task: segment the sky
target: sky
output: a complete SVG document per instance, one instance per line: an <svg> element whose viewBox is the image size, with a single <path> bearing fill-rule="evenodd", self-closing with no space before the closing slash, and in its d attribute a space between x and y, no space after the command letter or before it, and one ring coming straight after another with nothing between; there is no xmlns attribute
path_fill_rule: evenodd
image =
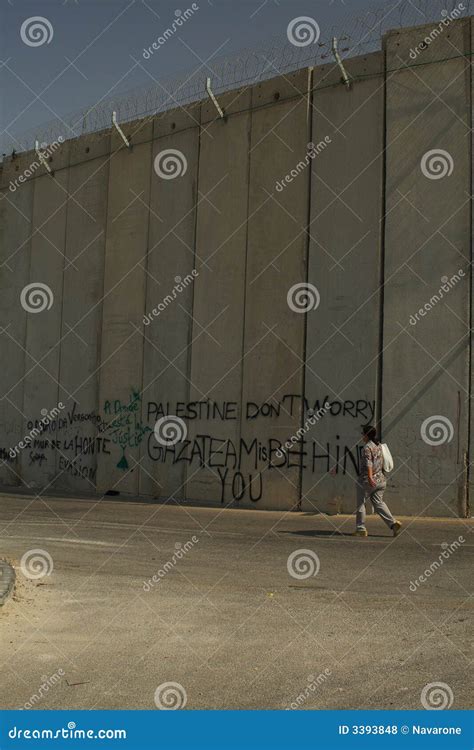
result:
<svg viewBox="0 0 474 750"><path fill-rule="evenodd" d="M203 78L212 74L212 67L222 56L231 57L246 49L262 49L270 38L281 39L282 45L287 43L288 24L294 19L305 15L317 22L321 39L329 37L334 27L343 30L353 24L352 18L375 4L366 0L197 0L196 7L180 28L145 60L144 53L180 15L194 4L189 0L0 0L0 151L8 152L24 132L40 130L43 124L90 106L105 98L152 85L156 82L197 69ZM40 16L41 35L35 37L31 19ZM394 5L412 0L392 0Z"/></svg>

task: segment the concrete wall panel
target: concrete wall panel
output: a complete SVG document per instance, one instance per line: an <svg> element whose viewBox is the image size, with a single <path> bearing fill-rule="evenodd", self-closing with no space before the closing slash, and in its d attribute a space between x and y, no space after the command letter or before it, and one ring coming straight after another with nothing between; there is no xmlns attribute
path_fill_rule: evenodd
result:
<svg viewBox="0 0 474 750"><path fill-rule="evenodd" d="M163 165L169 151L175 151L176 165L174 179L165 179L153 167L151 183L149 239L146 284L146 306L147 322L143 327L145 343L142 397L143 421L150 429L141 445L140 493L145 495L183 499L185 492L186 463L180 459L180 449L158 442L155 438L154 427L157 420L183 413L180 404L186 404L189 396L190 346L192 327L192 315L195 225L196 221L197 181L200 105L184 110L174 110L154 120L153 164Z"/></svg>
<svg viewBox="0 0 474 750"><path fill-rule="evenodd" d="M47 174L44 167L40 167L34 180L33 212L29 282L31 286L29 302L34 309L27 313L25 370L23 411L27 422L27 432L32 427L39 430L38 422L59 408L59 374L63 281L68 185L69 143L65 142L48 160L54 175ZM50 487L54 484L57 468L57 454L56 447L58 420L53 418L35 439L31 449L21 453L21 467L23 482L34 488ZM34 304L33 295L39 283L43 286L41 304Z"/></svg>
<svg viewBox="0 0 474 750"><path fill-rule="evenodd" d="M210 102L203 106L199 175L199 201L197 222L195 291L194 295L192 361L189 402L196 403L197 418L189 420L189 449L193 459L188 465L186 497L215 503L228 502L232 497L232 479L235 469L235 455L239 447L242 381L242 353L244 320L250 130L250 109L251 93L248 89L219 97L219 102L228 117L227 121L218 118L214 105Z"/></svg>
<svg viewBox="0 0 474 750"><path fill-rule="evenodd" d="M138 494L138 463L141 442L146 438L147 428L142 422L141 394L143 366L143 346L142 321L145 309L145 283L148 234L150 176L152 167L151 148L153 126L150 122L131 122L123 130L132 141L133 149L127 149L118 133L112 132L107 213L100 383L100 409L105 428L103 433L110 441L110 455L98 454L97 486L100 492L112 491L128 494Z"/></svg>
<svg viewBox="0 0 474 750"><path fill-rule="evenodd" d="M474 351L472 333L472 329L474 318L474 274L473 270L474 256L474 227L472 205L471 206L471 267L470 271L471 291L471 317L470 321L471 331L471 359L470 384L470 402L471 406L470 413L469 448L469 460L468 474L469 480L466 515L470 516L474 502L474 419L473 396ZM474 76L471 65L471 93L470 104L471 120L470 124L471 128L471 156L470 160L471 170L471 196L474 196ZM474 19L471 17L471 55L474 48Z"/></svg>
<svg viewBox="0 0 474 750"><path fill-rule="evenodd" d="M26 434L26 421L23 415L23 401L25 362L26 312L20 303L21 293L28 282L30 255L30 243L33 202L33 180L20 184L15 182L31 164L32 156L30 152L12 160L5 161L1 174L0 213L0 314L1 325L2 369L0 376L0 423L2 427L2 436L0 442L0 481L6 485L16 485L21 481L19 453L14 450ZM11 457L10 450L16 455Z"/></svg>
<svg viewBox="0 0 474 750"><path fill-rule="evenodd" d="M82 138L71 142L68 197L60 360L60 399L65 405L58 431L58 476L55 487L78 492L94 492L96 485L97 457L99 453L107 454L110 444L100 430L99 419L99 373L102 319L102 298L104 290L105 237L108 184L110 137L103 135Z"/></svg>
<svg viewBox="0 0 474 750"><path fill-rule="evenodd" d="M239 452L233 495L236 499L241 495L241 503L255 503L257 507L290 508L300 499L301 456L293 455L277 458L276 453L281 445L298 431L301 421L301 397L303 384L304 316L290 309L287 299L289 290L306 279L306 237L308 214L308 176L299 175L279 193L277 186L296 166L305 155L309 138L307 102L300 94L307 92L308 76L306 70L294 75L260 84L253 88L252 105L249 206L242 403L242 440Z"/></svg>
<svg viewBox="0 0 474 750"><path fill-rule="evenodd" d="M458 516L465 513L465 456L468 438L469 360L469 270L471 231L470 190L471 186L470 87L469 58L461 56L470 51L470 22L460 21L447 27L428 48L416 55L416 49L426 34L426 27L389 35L386 40L387 68L390 72L387 77L387 204L384 330L383 398L383 433L392 447L398 465L390 484L390 499L395 512Z"/></svg>
<svg viewBox="0 0 474 750"><path fill-rule="evenodd" d="M302 508L334 512L352 512L354 508L354 484L359 458L360 424L375 421L379 359L380 281L382 249L383 142L384 138L384 59L382 53L352 60L346 64L354 81L349 91L341 82L339 69L332 64L315 69L314 78L312 140L316 147L310 168L312 181L311 198L309 268L308 282L319 291L319 307L309 311L307 318L305 395L305 421L307 430L303 439L306 456L303 477ZM317 417L317 411L326 404L331 406Z"/></svg>

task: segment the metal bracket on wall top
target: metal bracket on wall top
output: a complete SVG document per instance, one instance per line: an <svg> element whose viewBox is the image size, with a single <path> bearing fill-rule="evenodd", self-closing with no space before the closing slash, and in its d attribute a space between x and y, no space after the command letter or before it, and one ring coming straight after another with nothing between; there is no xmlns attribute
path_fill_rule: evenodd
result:
<svg viewBox="0 0 474 750"><path fill-rule="evenodd" d="M49 164L42 151L40 151L39 145L40 145L38 140L36 138L35 143L35 151L38 158L40 162L45 168L50 175L53 175L53 172Z"/></svg>
<svg viewBox="0 0 474 750"><path fill-rule="evenodd" d="M351 85L349 76L347 73L338 50L338 42L337 37L333 37L332 42L332 52L337 63L340 69L342 74L342 78L347 88L350 88L350 84Z"/></svg>
<svg viewBox="0 0 474 750"><path fill-rule="evenodd" d="M131 148L131 144L124 133L117 121L117 115L116 111L113 111L112 116L112 123L121 137L127 147L127 148Z"/></svg>
<svg viewBox="0 0 474 750"><path fill-rule="evenodd" d="M207 77L206 82L206 89L207 93L214 105L221 119L223 119L225 116L224 112L220 106L211 88L211 81L210 77Z"/></svg>

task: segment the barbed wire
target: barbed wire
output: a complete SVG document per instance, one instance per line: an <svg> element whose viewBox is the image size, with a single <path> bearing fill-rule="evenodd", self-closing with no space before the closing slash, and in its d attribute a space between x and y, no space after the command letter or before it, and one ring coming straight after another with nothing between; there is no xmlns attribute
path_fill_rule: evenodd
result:
<svg viewBox="0 0 474 750"><path fill-rule="evenodd" d="M88 107L31 129L19 135L4 134L0 142L0 153L31 149L37 140L44 144L52 144L60 137L67 139L108 130L111 126L112 111L116 111L118 121L122 123L152 116L176 107L181 107L206 98L206 77L211 76L213 91L218 94L296 71L309 65L319 65L332 58L331 48L332 38L337 37L341 56L346 59L380 50L384 34L391 30L440 22L456 9L462 8L461 17L469 16L474 9L474 0L406 0L392 0L382 5L373 6L363 13L345 19L344 23L321 30L320 38L308 46L297 46L288 39L286 34L270 39L260 50L244 49L237 56L217 58L189 73L158 80L152 86L130 90L115 96L108 96ZM136 60L137 66L144 66L145 61Z"/></svg>

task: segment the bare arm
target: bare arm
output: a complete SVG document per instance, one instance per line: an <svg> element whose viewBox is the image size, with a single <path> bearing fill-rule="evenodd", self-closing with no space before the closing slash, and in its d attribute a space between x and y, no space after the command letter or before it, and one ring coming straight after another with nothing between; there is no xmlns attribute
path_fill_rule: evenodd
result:
<svg viewBox="0 0 474 750"><path fill-rule="evenodd" d="M376 486L373 477L373 459L372 454L370 449L367 445L364 450L366 458L367 468L368 481L371 486Z"/></svg>

